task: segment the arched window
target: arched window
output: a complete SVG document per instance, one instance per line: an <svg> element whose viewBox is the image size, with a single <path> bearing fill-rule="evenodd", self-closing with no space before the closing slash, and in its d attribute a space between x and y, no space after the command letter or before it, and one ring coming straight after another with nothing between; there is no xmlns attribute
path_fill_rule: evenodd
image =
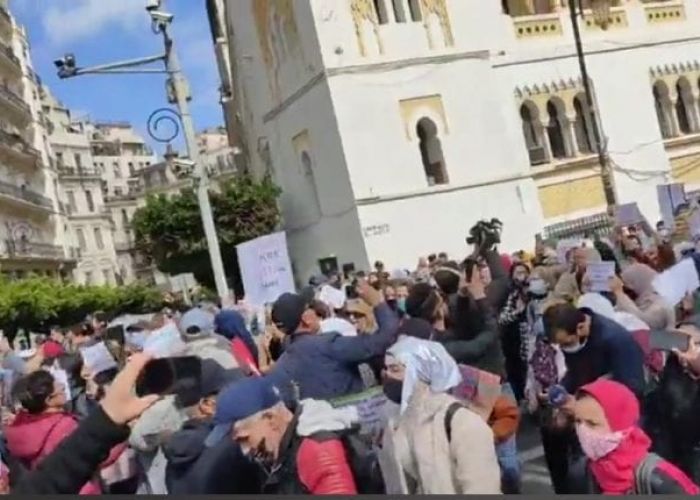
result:
<svg viewBox="0 0 700 500"><path fill-rule="evenodd" d="M667 107L669 102L668 89L663 82L658 82L654 84L653 91L655 109L661 132L663 138L666 139L673 137L673 133L667 110Z"/></svg>
<svg viewBox="0 0 700 500"><path fill-rule="evenodd" d="M529 104L523 104L520 109L520 115L522 122L523 133L526 144L529 150L540 146L540 143L537 131L535 113L536 115L536 108L534 112Z"/></svg>
<svg viewBox="0 0 700 500"><path fill-rule="evenodd" d="M693 116L692 118L693 100L692 91L689 83L687 79L681 78L676 85L677 97L675 108L680 133L685 134L690 134L693 130Z"/></svg>
<svg viewBox="0 0 700 500"><path fill-rule="evenodd" d="M392 0L393 8L394 12L394 16L397 23L403 23L407 22L406 11L405 12L404 0Z"/></svg>
<svg viewBox="0 0 700 500"><path fill-rule="evenodd" d="M375 10L379 24L388 24L388 13L386 7L385 0L373 0Z"/></svg>
<svg viewBox="0 0 700 500"><path fill-rule="evenodd" d="M548 121L547 128L547 132L550 144L552 156L557 159L567 158L566 146L564 135L564 122L562 118L560 110L554 102L551 99L547 104Z"/></svg>
<svg viewBox="0 0 700 500"><path fill-rule="evenodd" d="M314 199L315 205L315 210L317 215L321 215L321 205L317 186L315 178L313 161L308 151L302 151L299 158L302 169L302 173L304 176L309 189Z"/></svg>
<svg viewBox="0 0 700 500"><path fill-rule="evenodd" d="M579 153L588 154L593 153L596 149L593 127L596 125L584 97L576 96L573 101L575 113L575 130Z"/></svg>
<svg viewBox="0 0 700 500"><path fill-rule="evenodd" d="M420 4L420 0L409 0L409 9L411 16L411 20L415 22L420 22L423 18Z"/></svg>
<svg viewBox="0 0 700 500"><path fill-rule="evenodd" d="M443 151L436 124L430 118L422 118L417 125L417 134L420 140L420 151L426 177L430 186L445 184L449 182L446 170Z"/></svg>

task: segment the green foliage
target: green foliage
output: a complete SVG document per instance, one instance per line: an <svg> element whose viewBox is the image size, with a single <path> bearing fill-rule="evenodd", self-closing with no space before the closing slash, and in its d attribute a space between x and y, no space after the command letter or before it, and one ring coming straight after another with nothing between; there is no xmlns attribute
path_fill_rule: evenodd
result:
<svg viewBox="0 0 700 500"><path fill-rule="evenodd" d="M153 260L160 271L170 274L193 273L199 282L212 287L214 282L207 251L207 246L196 196L193 190L185 190L180 194L169 198L164 195L149 197L146 206L137 211L132 222L140 252ZM277 200L281 192L268 176L259 182L248 176L241 176L222 185L220 192L211 192L210 197L221 250L229 280L234 286L238 285L238 270L235 246L241 243L275 231L280 221Z"/></svg>
<svg viewBox="0 0 700 500"><path fill-rule="evenodd" d="M89 314L99 310L114 315L125 313L141 313L152 312L163 307L162 295L159 290L139 284L116 288L109 287L83 286L70 283L65 283L45 277L32 277L15 281L0 280L0 326L7 332L14 332L18 328L35 331L41 330L53 323L68 326L80 322Z"/></svg>

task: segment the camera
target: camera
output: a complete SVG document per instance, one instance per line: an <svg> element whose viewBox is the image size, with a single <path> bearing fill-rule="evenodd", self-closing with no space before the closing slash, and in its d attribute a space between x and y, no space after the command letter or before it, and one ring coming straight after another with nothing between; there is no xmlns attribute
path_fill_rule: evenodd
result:
<svg viewBox="0 0 700 500"><path fill-rule="evenodd" d="M500 243L501 241L501 234L503 227L501 220L494 218L489 221L480 221L470 229L468 237L466 239L468 245L476 245L480 247L489 248Z"/></svg>
<svg viewBox="0 0 700 500"><path fill-rule="evenodd" d="M159 9L161 4L160 0L148 0L147 3L146 10L150 12Z"/></svg>
<svg viewBox="0 0 700 500"><path fill-rule="evenodd" d="M158 10L154 9L149 9L149 12L153 21L153 22L166 25L173 21L174 15L170 13Z"/></svg>

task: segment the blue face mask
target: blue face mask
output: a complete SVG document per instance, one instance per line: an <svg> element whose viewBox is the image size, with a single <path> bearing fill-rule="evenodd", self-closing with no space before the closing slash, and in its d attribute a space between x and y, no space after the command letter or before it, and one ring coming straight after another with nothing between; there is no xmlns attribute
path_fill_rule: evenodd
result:
<svg viewBox="0 0 700 500"><path fill-rule="evenodd" d="M400 298L398 299L397 300L397 307L399 311L405 314L406 312L406 298Z"/></svg>

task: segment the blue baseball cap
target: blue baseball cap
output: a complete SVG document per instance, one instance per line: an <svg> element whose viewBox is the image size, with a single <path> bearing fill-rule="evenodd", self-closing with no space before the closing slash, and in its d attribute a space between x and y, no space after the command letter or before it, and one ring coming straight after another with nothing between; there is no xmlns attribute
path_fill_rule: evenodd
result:
<svg viewBox="0 0 700 500"><path fill-rule="evenodd" d="M196 335L204 333L210 333L214 331L214 315L200 308L195 308L186 312L182 317L179 324L180 330L184 335Z"/></svg>
<svg viewBox="0 0 700 500"><path fill-rule="evenodd" d="M218 397L216 411L214 417L214 427L205 441L205 446L211 447L216 445L229 435L234 423L273 407L282 401L279 391L267 377L249 377L234 383L221 392Z"/></svg>

